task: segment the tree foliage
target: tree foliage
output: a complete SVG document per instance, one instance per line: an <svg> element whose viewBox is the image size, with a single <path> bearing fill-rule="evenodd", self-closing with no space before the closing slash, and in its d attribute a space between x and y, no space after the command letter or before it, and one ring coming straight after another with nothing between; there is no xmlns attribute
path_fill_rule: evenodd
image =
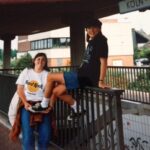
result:
<svg viewBox="0 0 150 150"><path fill-rule="evenodd" d="M17 56L17 50L15 49L13 50L11 50L11 58L16 58Z"/></svg>
<svg viewBox="0 0 150 150"><path fill-rule="evenodd" d="M150 48L146 48L144 47L142 48L139 50L140 49L136 49L134 55L134 59L144 58L148 58L150 61Z"/></svg>
<svg viewBox="0 0 150 150"><path fill-rule="evenodd" d="M16 49L12 49L14 50L11 50L11 58L16 58L17 54L17 50ZM0 49L0 61L4 60L3 59L3 51L4 50Z"/></svg>
<svg viewBox="0 0 150 150"><path fill-rule="evenodd" d="M128 89L133 90L146 92L150 92L150 71L148 70L144 73L139 73L136 78L132 83L131 81L128 87Z"/></svg>
<svg viewBox="0 0 150 150"><path fill-rule="evenodd" d="M27 67L30 67L32 64L32 59L31 55L27 53L28 54L26 54L22 56L20 56L22 57L12 62L12 66L16 69L20 69L19 68L23 69Z"/></svg>

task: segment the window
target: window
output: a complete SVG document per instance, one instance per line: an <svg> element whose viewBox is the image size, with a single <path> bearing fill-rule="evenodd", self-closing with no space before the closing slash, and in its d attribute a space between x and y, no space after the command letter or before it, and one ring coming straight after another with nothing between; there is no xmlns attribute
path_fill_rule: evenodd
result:
<svg viewBox="0 0 150 150"><path fill-rule="evenodd" d="M43 49L44 45L43 47L43 40L40 40L39 43L39 47L37 48L42 49Z"/></svg>
<svg viewBox="0 0 150 150"><path fill-rule="evenodd" d="M52 48L52 39L48 39L47 46L47 48Z"/></svg>
<svg viewBox="0 0 150 150"><path fill-rule="evenodd" d="M60 47L60 45L59 38L54 38L53 41L53 45L51 46L55 48L56 47Z"/></svg>
<svg viewBox="0 0 150 150"><path fill-rule="evenodd" d="M34 41L31 42L31 48L32 50L43 49L55 48L68 47L70 46L70 38L68 37L63 37L61 38L51 38L45 39Z"/></svg>
<svg viewBox="0 0 150 150"><path fill-rule="evenodd" d="M123 64L122 60L114 60L113 62L113 66L123 66Z"/></svg>
<svg viewBox="0 0 150 150"><path fill-rule="evenodd" d="M43 42L43 48L45 48L46 50L47 46L47 39L44 39Z"/></svg>
<svg viewBox="0 0 150 150"><path fill-rule="evenodd" d="M38 41L35 41L35 49L38 49Z"/></svg>
<svg viewBox="0 0 150 150"><path fill-rule="evenodd" d="M70 46L70 38L66 38L66 45L67 47Z"/></svg>
<svg viewBox="0 0 150 150"><path fill-rule="evenodd" d="M35 48L35 42L31 42L31 50L34 50Z"/></svg>
<svg viewBox="0 0 150 150"><path fill-rule="evenodd" d="M61 47L66 47L66 40L67 42L66 38L60 38L60 47L63 46Z"/></svg>

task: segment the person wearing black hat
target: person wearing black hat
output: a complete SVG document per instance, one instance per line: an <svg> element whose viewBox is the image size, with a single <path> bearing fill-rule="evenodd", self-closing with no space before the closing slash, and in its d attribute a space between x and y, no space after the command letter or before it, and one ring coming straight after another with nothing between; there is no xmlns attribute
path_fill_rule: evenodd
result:
<svg viewBox="0 0 150 150"><path fill-rule="evenodd" d="M102 22L96 19L90 19L85 26L86 28L87 36L87 40L88 44L86 49L84 53L83 60L81 64L81 66L78 71L78 76L79 82L81 87L84 87L85 85L98 87L103 88L108 87L104 82L104 81L106 74L107 67L108 49L107 38L102 34L101 30Z"/></svg>
<svg viewBox="0 0 150 150"><path fill-rule="evenodd" d="M53 73L50 73L48 76L47 83L45 91L45 96L41 104L37 106L33 107L34 111L44 110L48 107L49 99L50 98L51 103L55 99L51 97L58 97L65 102L70 105L74 112L72 116L76 116L77 111L77 104L75 99L73 99L71 95L68 95L66 91L69 89L82 88L86 86L91 86L103 88L107 88L108 87L105 83L105 79L107 67L108 50L107 39L102 33L101 30L102 23L98 20L96 19L92 19L87 22L85 26L87 34L87 40L88 44L86 49L85 50L82 62L79 68L76 72ZM53 84L57 82L57 85L54 89ZM70 118L69 119L71 120L71 116L69 116Z"/></svg>

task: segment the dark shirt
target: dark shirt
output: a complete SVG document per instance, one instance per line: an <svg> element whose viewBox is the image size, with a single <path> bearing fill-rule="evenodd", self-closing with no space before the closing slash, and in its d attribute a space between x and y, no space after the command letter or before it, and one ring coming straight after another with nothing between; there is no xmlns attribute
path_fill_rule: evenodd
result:
<svg viewBox="0 0 150 150"><path fill-rule="evenodd" d="M80 68L78 70L78 76L79 84L81 87L88 86L98 86L99 75L100 71L100 58L107 58L108 56L108 51L107 38L103 35L100 33L94 37L95 38L89 41L86 49L84 53L82 62Z"/></svg>

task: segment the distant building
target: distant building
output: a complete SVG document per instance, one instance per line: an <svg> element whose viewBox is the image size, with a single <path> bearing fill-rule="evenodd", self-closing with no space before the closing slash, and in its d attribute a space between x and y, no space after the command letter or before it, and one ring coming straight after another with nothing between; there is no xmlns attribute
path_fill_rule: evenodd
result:
<svg viewBox="0 0 150 150"><path fill-rule="evenodd" d="M18 41L18 51L17 56L18 58L28 52L33 57L39 52L43 52L47 55L48 59L48 62L49 66L62 66L66 65L66 66L70 65L70 40L69 27L51 31L25 36L19 36Z"/></svg>
<svg viewBox="0 0 150 150"><path fill-rule="evenodd" d="M102 20L103 24L102 29L104 34L108 39L109 51L109 55L108 64L114 66L133 66L134 63L133 58L134 51L133 44L133 38L131 24L128 22L120 22L116 19L104 19Z"/></svg>
<svg viewBox="0 0 150 150"><path fill-rule="evenodd" d="M49 59L49 66L65 66L70 65L70 27L65 27L67 28L63 28L51 31L25 36L19 36L18 41L18 50L17 57L19 57L22 55L27 52L31 54L33 57L37 52L42 52L46 53ZM131 25L129 22L121 22L116 19L102 19L103 24L102 29L103 34L108 38L109 54L108 65L115 66L133 66L134 64L133 56L134 52L135 38Z"/></svg>

